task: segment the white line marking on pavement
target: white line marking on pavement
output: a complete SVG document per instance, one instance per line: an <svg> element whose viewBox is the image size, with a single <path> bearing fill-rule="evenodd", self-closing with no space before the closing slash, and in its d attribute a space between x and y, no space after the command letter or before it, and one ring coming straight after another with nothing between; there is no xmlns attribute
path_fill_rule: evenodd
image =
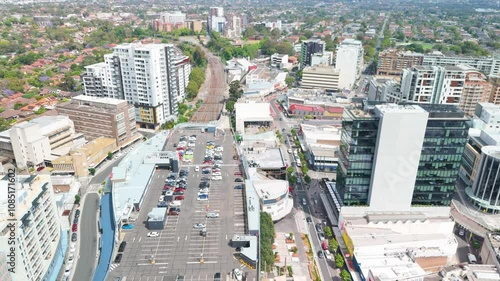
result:
<svg viewBox="0 0 500 281"><path fill-rule="evenodd" d="M179 236L177 240L179 243L180 238Z"/></svg>
<svg viewBox="0 0 500 281"><path fill-rule="evenodd" d="M138 242L141 242L142 238L143 237L140 237Z"/></svg>
<svg viewBox="0 0 500 281"><path fill-rule="evenodd" d="M188 236L186 234L185 239L186 241L188 237Z"/></svg>
<svg viewBox="0 0 500 281"><path fill-rule="evenodd" d="M218 263L218 261L204 261L205 264L211 264ZM188 264L200 264L200 262L185 262ZM198 256L197 258L199 258Z"/></svg>

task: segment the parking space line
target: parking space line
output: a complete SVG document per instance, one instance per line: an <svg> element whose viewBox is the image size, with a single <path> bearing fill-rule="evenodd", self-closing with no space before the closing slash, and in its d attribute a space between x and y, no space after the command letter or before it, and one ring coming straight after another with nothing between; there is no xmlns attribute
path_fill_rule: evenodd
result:
<svg viewBox="0 0 500 281"><path fill-rule="evenodd" d="M204 261L205 264L213 264L218 263L218 261ZM188 264L200 264L200 262L198 261L196 262L185 262Z"/></svg>

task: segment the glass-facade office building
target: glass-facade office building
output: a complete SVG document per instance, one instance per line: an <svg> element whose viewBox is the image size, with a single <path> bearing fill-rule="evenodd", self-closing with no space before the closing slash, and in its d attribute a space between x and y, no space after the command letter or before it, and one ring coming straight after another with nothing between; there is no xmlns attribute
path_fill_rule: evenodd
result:
<svg viewBox="0 0 500 281"><path fill-rule="evenodd" d="M465 113L455 106L451 105L419 104L417 105L428 112L428 116L423 143L417 146L422 148L420 154L411 204L415 206L423 205L428 206L449 206L454 192L469 127ZM372 113L375 105L385 103L377 102L365 102L362 106L345 110L342 123L342 137L339 152L339 164L337 175L337 188L344 206L365 206L370 204L370 190L373 180L373 169L376 160L377 142L382 134L390 132L379 131L380 119Z"/></svg>

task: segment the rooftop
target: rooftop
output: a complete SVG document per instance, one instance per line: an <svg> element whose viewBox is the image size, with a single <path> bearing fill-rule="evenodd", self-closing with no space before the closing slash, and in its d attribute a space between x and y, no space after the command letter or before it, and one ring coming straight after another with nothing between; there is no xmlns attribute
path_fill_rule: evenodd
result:
<svg viewBox="0 0 500 281"><path fill-rule="evenodd" d="M148 214L148 220L153 221L163 221L166 215L166 208L153 208Z"/></svg>
<svg viewBox="0 0 500 281"><path fill-rule="evenodd" d="M247 229L251 231L254 230L260 230L260 205L259 196L257 192L253 186L251 181L247 179L245 182L245 192L247 215Z"/></svg>
<svg viewBox="0 0 500 281"><path fill-rule="evenodd" d="M380 281L391 280L410 280L414 277L420 277L426 274L426 272L406 254L402 253L394 256L386 255L360 256L357 261L362 265L361 268L363 272L364 276L369 276L368 272L370 271L372 275Z"/></svg>
<svg viewBox="0 0 500 281"><path fill-rule="evenodd" d="M146 155L157 152L162 151L165 143L168 139L170 131L161 131L153 137L149 139L130 152L120 161L119 165L113 168L111 176L113 183L113 199L115 219L119 220L121 216L127 213L133 204L139 204L142 200L147 185L156 165L155 163L148 163L144 161Z"/></svg>
<svg viewBox="0 0 500 281"><path fill-rule="evenodd" d="M98 104L99 103L104 104L117 105L122 103L126 103L126 101L124 100L116 99L112 98L96 97L81 95L79 95L74 97L71 99L75 101L90 102Z"/></svg>
<svg viewBox="0 0 500 281"><path fill-rule="evenodd" d="M281 150L278 148L265 148L267 149L257 151L259 153L247 153L246 158L250 165L254 164L258 167L263 168L280 168L285 166L284 159Z"/></svg>

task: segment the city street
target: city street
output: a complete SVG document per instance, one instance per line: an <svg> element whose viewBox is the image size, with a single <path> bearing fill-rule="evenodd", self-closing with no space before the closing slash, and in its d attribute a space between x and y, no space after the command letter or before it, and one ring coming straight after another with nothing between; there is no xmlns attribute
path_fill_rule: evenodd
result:
<svg viewBox="0 0 500 281"><path fill-rule="evenodd" d="M76 268L73 275L73 281L87 281L92 279L97 260L97 246L98 239L97 220L99 213L99 195L95 192L86 194L80 218L78 239L77 243L81 246L76 247L78 256L75 258L77 261Z"/></svg>

